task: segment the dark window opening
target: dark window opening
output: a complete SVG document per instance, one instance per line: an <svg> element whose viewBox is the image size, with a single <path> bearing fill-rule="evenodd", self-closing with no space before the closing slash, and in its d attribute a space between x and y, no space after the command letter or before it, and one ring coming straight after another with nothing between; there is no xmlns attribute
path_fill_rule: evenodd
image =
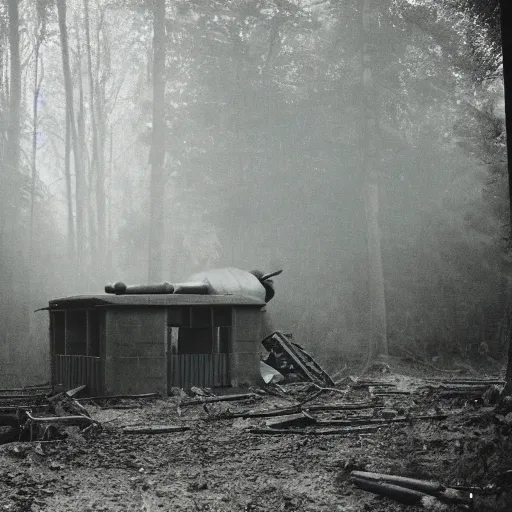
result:
<svg viewBox="0 0 512 512"><path fill-rule="evenodd" d="M190 312L189 314L189 308L181 307L173 307L168 309L168 326L171 327L182 327L180 326L189 327L190 322L189 321Z"/></svg>
<svg viewBox="0 0 512 512"><path fill-rule="evenodd" d="M87 316L88 324L88 338L89 342L88 353L87 355L95 357L100 357L100 321L101 319L99 311L93 309L89 311Z"/></svg>
<svg viewBox="0 0 512 512"><path fill-rule="evenodd" d="M213 309L214 327L221 326L232 326L231 317L231 308L227 307L217 307Z"/></svg>
<svg viewBox="0 0 512 512"><path fill-rule="evenodd" d="M67 312L66 323L66 355L87 355L87 318L86 311L82 310L75 311L71 310Z"/></svg>
<svg viewBox="0 0 512 512"><path fill-rule="evenodd" d="M53 349L54 353L60 355L65 355L65 312L52 312L52 321Z"/></svg>
<svg viewBox="0 0 512 512"><path fill-rule="evenodd" d="M211 327L209 328L186 328L183 327L179 329L178 340L178 353L185 354L206 354L213 353L213 335Z"/></svg>
<svg viewBox="0 0 512 512"><path fill-rule="evenodd" d="M212 311L210 307L199 306L201 307L191 307L191 315L190 326L194 328L203 328L212 327Z"/></svg>

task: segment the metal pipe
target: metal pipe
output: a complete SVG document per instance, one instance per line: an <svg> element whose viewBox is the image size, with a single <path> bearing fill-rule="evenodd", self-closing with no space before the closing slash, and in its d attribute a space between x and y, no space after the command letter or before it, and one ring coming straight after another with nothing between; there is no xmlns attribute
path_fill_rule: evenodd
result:
<svg viewBox="0 0 512 512"><path fill-rule="evenodd" d="M207 282L196 281L198 282L190 281L192 282L179 283L175 285L174 290L174 294L196 294L205 295L209 293L210 287Z"/></svg>
<svg viewBox="0 0 512 512"><path fill-rule="evenodd" d="M121 282L117 282L112 285L105 286L105 292L107 293L119 295L153 294L172 294L174 291L174 286L168 282L164 282L159 284L137 285L130 285L128 286Z"/></svg>
<svg viewBox="0 0 512 512"><path fill-rule="evenodd" d="M31 415L29 411L25 411L26 416L32 421L36 423L74 423L78 422L90 424L96 424L97 422L90 418L85 416L71 416L49 417L35 417Z"/></svg>

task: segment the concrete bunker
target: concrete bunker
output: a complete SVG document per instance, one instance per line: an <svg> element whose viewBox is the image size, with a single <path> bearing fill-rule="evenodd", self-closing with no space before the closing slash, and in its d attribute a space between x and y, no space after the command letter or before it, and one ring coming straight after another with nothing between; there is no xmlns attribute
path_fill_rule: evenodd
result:
<svg viewBox="0 0 512 512"><path fill-rule="evenodd" d="M217 269L211 273L212 279L208 281L208 273L194 276L194 282L152 287L152 293L144 293L145 287L121 287L122 292L67 297L49 301L50 331L51 382L70 388L85 384L89 395L129 394L155 392L167 394L172 387L235 387L261 384L260 357L264 309L270 283L260 284L260 276L236 269ZM158 288L166 292L158 294Z"/></svg>

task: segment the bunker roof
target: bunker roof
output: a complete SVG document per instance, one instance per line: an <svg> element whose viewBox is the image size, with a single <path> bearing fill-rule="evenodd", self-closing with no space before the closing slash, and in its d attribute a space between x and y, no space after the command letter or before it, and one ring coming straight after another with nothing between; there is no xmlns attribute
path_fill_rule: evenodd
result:
<svg viewBox="0 0 512 512"><path fill-rule="evenodd" d="M129 307L133 306L140 307L196 306L244 306L261 307L265 306L265 302L259 300L238 295L207 295L185 294L153 294L119 295L102 294L100 295L85 295L73 296L56 299L49 301L49 309L87 308L92 307Z"/></svg>

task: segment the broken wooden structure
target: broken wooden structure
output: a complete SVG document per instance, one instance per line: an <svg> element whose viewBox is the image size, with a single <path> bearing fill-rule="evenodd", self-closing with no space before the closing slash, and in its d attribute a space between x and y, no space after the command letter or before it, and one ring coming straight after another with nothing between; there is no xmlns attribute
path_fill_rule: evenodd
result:
<svg viewBox="0 0 512 512"><path fill-rule="evenodd" d="M267 365L273 368L285 376L294 375L302 380L309 381L321 385L325 385L334 386L334 382L313 357L298 344L293 342L288 336L281 332L276 331L261 341L263 347L267 350L268 354L263 360Z"/></svg>
<svg viewBox="0 0 512 512"><path fill-rule="evenodd" d="M42 389L20 389L11 391L19 391L19 395L7 394L8 390L0 390L0 416L0 444L21 440L48 440L62 437L63 433L59 432L60 427L72 425L91 428L99 425L97 421L93 420L86 409L75 400L74 396L84 389L85 384L74 389L63 391L59 386L48 389L46 393L36 393Z"/></svg>

